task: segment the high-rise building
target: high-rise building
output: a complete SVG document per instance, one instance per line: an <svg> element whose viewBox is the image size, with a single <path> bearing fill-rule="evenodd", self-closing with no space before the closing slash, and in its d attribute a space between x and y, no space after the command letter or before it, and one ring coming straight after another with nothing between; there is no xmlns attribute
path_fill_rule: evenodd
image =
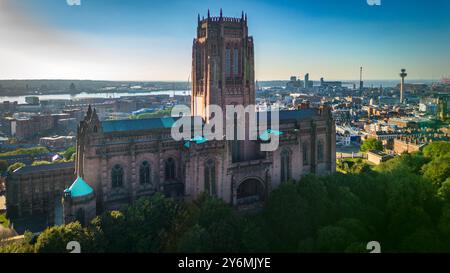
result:
<svg viewBox="0 0 450 273"><path fill-rule="evenodd" d="M309 88L309 73L306 73L304 77L304 88Z"/></svg>
<svg viewBox="0 0 450 273"><path fill-rule="evenodd" d="M360 67L360 80L359 91L362 93L364 87L363 76L363 67Z"/></svg>

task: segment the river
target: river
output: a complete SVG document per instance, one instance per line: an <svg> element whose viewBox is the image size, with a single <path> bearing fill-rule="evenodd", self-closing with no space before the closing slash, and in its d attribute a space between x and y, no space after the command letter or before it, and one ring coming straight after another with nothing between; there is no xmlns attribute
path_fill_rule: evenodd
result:
<svg viewBox="0 0 450 273"><path fill-rule="evenodd" d="M31 96L37 96L41 100L73 100L87 98L117 98L131 96L141 96L164 95L171 95L169 96L178 95L184 96L186 95L190 95L190 90L168 90L166 91L162 91L140 92L119 92L97 93L87 93L83 92L75 95L71 94L62 94L40 95L34 95L12 96L0 96L0 103L7 101L13 102L16 101L20 104L25 103L25 98Z"/></svg>

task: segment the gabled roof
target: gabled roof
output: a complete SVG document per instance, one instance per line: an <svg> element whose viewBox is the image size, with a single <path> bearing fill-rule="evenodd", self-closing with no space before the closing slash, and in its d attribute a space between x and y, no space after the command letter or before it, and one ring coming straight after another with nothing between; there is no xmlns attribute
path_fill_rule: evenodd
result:
<svg viewBox="0 0 450 273"><path fill-rule="evenodd" d="M80 177L78 177L70 187L64 191L66 193L70 193L71 197L73 198L86 196L93 193L94 192L92 188Z"/></svg>
<svg viewBox="0 0 450 273"><path fill-rule="evenodd" d="M15 170L12 174L26 174L43 172L63 169L74 168L75 165L74 162L61 162L59 163L45 164L41 165L29 166L25 166Z"/></svg>

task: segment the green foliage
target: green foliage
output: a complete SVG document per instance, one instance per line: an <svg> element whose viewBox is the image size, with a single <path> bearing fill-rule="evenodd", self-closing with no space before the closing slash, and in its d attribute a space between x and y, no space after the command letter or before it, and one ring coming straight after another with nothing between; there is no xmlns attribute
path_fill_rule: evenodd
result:
<svg viewBox="0 0 450 273"><path fill-rule="evenodd" d="M383 151L383 147L382 142L374 138L369 138L363 142L360 148L361 152L367 152L372 150L377 151Z"/></svg>
<svg viewBox="0 0 450 273"><path fill-rule="evenodd" d="M210 240L209 235L206 229L197 224L192 227L185 233L183 235L180 239L178 246L178 251L188 253L200 253L211 252L213 247Z"/></svg>
<svg viewBox="0 0 450 273"><path fill-rule="evenodd" d="M171 114L172 108L168 108L163 110L158 110L154 112L148 113L144 113L136 115L132 115L131 118L138 119L156 118L163 117L171 116Z"/></svg>
<svg viewBox="0 0 450 273"><path fill-rule="evenodd" d="M413 153L411 154L405 153L397 157L389 160L373 168L377 171L382 172L389 172L402 171L416 174L420 174L422 168L426 163L431 162L429 158L425 157L420 153Z"/></svg>
<svg viewBox="0 0 450 273"><path fill-rule="evenodd" d="M35 244L22 243L0 248L0 252L29 252L30 248L37 252L64 252L68 239L81 242L83 252L193 252L197 253L212 252L230 253L239 252L334 252L367 253L366 244L371 241L381 242L382 252L450 252L450 180L448 170L448 157L443 144L435 144L440 147L425 148L424 153L405 154L383 163L372 170L366 169L364 161L352 160L345 166L347 174L335 174L327 176L305 176L301 181L284 183L272 191L261 212L249 215L240 213L221 200L203 194L197 200L181 203L158 194L147 198L142 198L120 211L107 212L95 218L89 226L83 228L77 223L51 228L42 233Z"/></svg>
<svg viewBox="0 0 450 273"><path fill-rule="evenodd" d="M67 244L71 241L76 241L80 243L82 252L91 252L93 249L92 245L94 241L92 235L88 230L84 228L78 222L74 222L66 225L59 226L55 226L47 229L42 233L39 236L35 245L35 252L40 253L58 253L67 252L66 248Z"/></svg>
<svg viewBox="0 0 450 273"><path fill-rule="evenodd" d="M34 161L32 164L32 166L47 165L53 164L52 162L46 161Z"/></svg>
<svg viewBox="0 0 450 273"><path fill-rule="evenodd" d="M118 211L112 211L110 212L106 212L100 216L96 217L92 222L93 232L95 240L99 244L98 252L109 252L114 253L125 252L131 249L131 246L126 235L127 233L127 227L126 223L125 218L122 212Z"/></svg>
<svg viewBox="0 0 450 273"><path fill-rule="evenodd" d="M242 220L234 212L230 206L221 200L203 195L193 204L194 208L191 208L190 218L189 222L194 224L181 236L178 251L185 251L191 249L196 252L235 252L242 250L241 245L241 230ZM193 240L195 238L201 239L199 241Z"/></svg>
<svg viewBox="0 0 450 273"><path fill-rule="evenodd" d="M62 156L63 156L65 160L69 161L73 159L72 158L76 151L76 148L74 147L69 147L69 148L65 150L62 154Z"/></svg>
<svg viewBox="0 0 450 273"><path fill-rule="evenodd" d="M446 157L450 156L450 141L442 141L438 142L434 142L430 144L427 145L423 150L423 154L428 157L438 158L448 156Z"/></svg>
<svg viewBox="0 0 450 273"><path fill-rule="evenodd" d="M438 189L450 176L450 141L445 142L441 141L442 142L434 142L427 145L423 150L423 156L427 161L422 162L422 165L417 164L416 169L420 169L417 173L422 173L424 178L429 179Z"/></svg>
<svg viewBox="0 0 450 273"><path fill-rule="evenodd" d="M8 167L8 162L5 160L0 160L0 173L7 171Z"/></svg>
<svg viewBox="0 0 450 273"><path fill-rule="evenodd" d="M97 217L92 223L95 228L94 234L101 247L102 251L109 252L160 252L164 250L164 244L171 231L177 215L183 210L182 206L176 202L166 198L162 194L157 194L150 198L142 198L138 200L133 204L129 206L122 212L115 211L103 214L101 217Z"/></svg>
<svg viewBox="0 0 450 273"><path fill-rule="evenodd" d="M325 185L322 181L311 176L303 179L301 183L296 184L288 183L282 185L272 193L268 201L265 213L268 224L274 231L274 239L271 248L278 252L295 251L298 247L298 238L310 237L327 216L329 205L329 201L327 197L327 190ZM295 219L302 219L301 221L293 220Z"/></svg>
<svg viewBox="0 0 450 273"><path fill-rule="evenodd" d="M18 240L10 243L4 243L0 244L0 253L33 253L34 251L34 246L32 243L32 234L29 232L25 232L24 237L22 240Z"/></svg>
<svg viewBox="0 0 450 273"><path fill-rule="evenodd" d="M351 245L357 242L357 238L351 233L345 229L341 227L333 226L327 226L320 229L318 233L317 246L317 250L320 252L341 252Z"/></svg>
<svg viewBox="0 0 450 273"><path fill-rule="evenodd" d="M26 166L24 163L20 162L17 162L13 164L8 167L7 172L10 173L14 172L16 169Z"/></svg>
<svg viewBox="0 0 450 273"><path fill-rule="evenodd" d="M450 178L447 178L445 182L444 181L438 191L438 196L444 200L445 201L450 203Z"/></svg>
<svg viewBox="0 0 450 273"><path fill-rule="evenodd" d="M0 226L3 226L5 228L9 228L10 222L6 217L6 215L4 214L0 214Z"/></svg>
<svg viewBox="0 0 450 273"><path fill-rule="evenodd" d="M32 148L21 148L14 151L2 153L0 153L0 156L7 156L20 155L31 154L48 153L50 152L47 148L43 147L34 147Z"/></svg>
<svg viewBox="0 0 450 273"><path fill-rule="evenodd" d="M442 157L439 157L433 160L429 163L423 166L422 170L423 172L424 177L430 179L433 183L439 187L446 179L450 177L450 156L446 156Z"/></svg>
<svg viewBox="0 0 450 273"><path fill-rule="evenodd" d="M351 173L355 174L364 173L370 172L372 170L371 165L368 164L367 161L360 158L356 159L338 159L336 163L337 170L342 173L347 174Z"/></svg>

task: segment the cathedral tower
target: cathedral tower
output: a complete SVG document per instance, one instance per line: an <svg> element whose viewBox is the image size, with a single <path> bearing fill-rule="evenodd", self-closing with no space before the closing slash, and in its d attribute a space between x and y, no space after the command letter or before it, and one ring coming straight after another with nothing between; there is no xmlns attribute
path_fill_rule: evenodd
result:
<svg viewBox="0 0 450 273"><path fill-rule="evenodd" d="M222 9L219 17L211 17L208 9L207 19L198 17L197 36L193 41L192 84L191 111L193 116L202 116L206 121L210 120L206 111L206 107L212 104L219 105L224 111L226 105L241 105L245 106L255 103L254 64L254 55L253 38L248 35L247 16L243 12L241 18L222 17Z"/></svg>

